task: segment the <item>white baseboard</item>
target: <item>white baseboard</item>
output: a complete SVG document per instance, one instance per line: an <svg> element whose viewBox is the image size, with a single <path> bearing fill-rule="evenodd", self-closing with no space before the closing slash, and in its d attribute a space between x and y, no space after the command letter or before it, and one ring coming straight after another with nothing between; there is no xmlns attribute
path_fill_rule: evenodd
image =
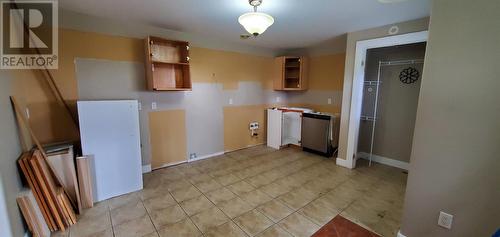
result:
<svg viewBox="0 0 500 237"><path fill-rule="evenodd" d="M406 237L406 236L402 234L400 230L399 230L397 234L397 237Z"/></svg>
<svg viewBox="0 0 500 237"><path fill-rule="evenodd" d="M160 166L153 169L154 170L160 169L172 166L177 165L188 162L189 161L181 161L179 162L175 162L164 164Z"/></svg>
<svg viewBox="0 0 500 237"><path fill-rule="evenodd" d="M198 157L194 159L191 159L187 162L192 162L205 159L218 156L222 155L226 152L221 151L223 152L217 152L212 154L201 156Z"/></svg>
<svg viewBox="0 0 500 237"><path fill-rule="evenodd" d="M148 165L143 165L142 168L142 173L148 173L152 171L151 164L146 164Z"/></svg>
<svg viewBox="0 0 500 237"><path fill-rule="evenodd" d="M355 168L353 166L353 162L351 161L349 161L345 159L340 158L336 158L336 164L343 167L351 169Z"/></svg>
<svg viewBox="0 0 500 237"><path fill-rule="evenodd" d="M260 143L256 144L248 145L246 147L230 150L225 150L225 153L233 152L249 148L263 145L264 145L268 144L264 142L265 143Z"/></svg>
<svg viewBox="0 0 500 237"><path fill-rule="evenodd" d="M409 168L409 163L381 156L380 156L373 154L372 157L372 161L390 166L395 167L406 170L410 169ZM363 152L358 152L357 155L357 157L364 159L369 159L369 153Z"/></svg>

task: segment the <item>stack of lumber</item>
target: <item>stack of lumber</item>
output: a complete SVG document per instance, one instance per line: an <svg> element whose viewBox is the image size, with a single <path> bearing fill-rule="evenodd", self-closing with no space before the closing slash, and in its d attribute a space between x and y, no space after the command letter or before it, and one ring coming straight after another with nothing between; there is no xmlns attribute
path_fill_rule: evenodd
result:
<svg viewBox="0 0 500 237"><path fill-rule="evenodd" d="M45 154L36 148L28 152L24 152L19 159L18 162L24 176L33 194L47 226L50 231L63 230L76 223L76 216L72 205L65 191L55 176L47 161ZM29 223L31 218L26 218L26 214L24 219ZM38 225L31 223L33 227Z"/></svg>
<svg viewBox="0 0 500 237"><path fill-rule="evenodd" d="M67 143L62 143L49 145L44 148L39 141L30 127L29 123L17 101L14 97L10 97L18 122L19 128L25 128L29 134L31 142L35 144L35 148L31 148L27 141L29 141L24 133L20 132L21 143L24 151L18 161L22 173L31 190L31 195L36 202L36 205L28 201L25 196L21 196L17 201L24 217L31 232L35 237L40 236L42 237L49 236L44 230L54 231L63 230L76 223L77 219L75 213L75 209L79 214L82 208L88 208L93 206L92 183L88 157L80 157L76 163L73 151L73 146Z"/></svg>
<svg viewBox="0 0 500 237"><path fill-rule="evenodd" d="M38 205L32 192L30 191L26 191L21 194L16 200L26 221L28 228L33 236L48 237L51 235L50 231L47 224L44 219L41 209Z"/></svg>

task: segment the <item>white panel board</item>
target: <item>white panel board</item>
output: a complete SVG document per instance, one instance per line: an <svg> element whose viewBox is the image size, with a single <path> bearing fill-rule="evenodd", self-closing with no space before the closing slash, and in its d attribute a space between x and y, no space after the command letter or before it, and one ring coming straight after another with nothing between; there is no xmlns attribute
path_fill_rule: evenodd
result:
<svg viewBox="0 0 500 237"><path fill-rule="evenodd" d="M77 101L81 135L82 149L83 155L92 155L91 165L94 185L94 200L100 201L124 194L139 190L143 188L139 130L138 102L135 100L112 100L108 101Z"/></svg>
<svg viewBox="0 0 500 237"><path fill-rule="evenodd" d="M280 147L282 143L282 114L283 114L281 110L273 109L268 109L267 112L267 146L277 149L280 149Z"/></svg>

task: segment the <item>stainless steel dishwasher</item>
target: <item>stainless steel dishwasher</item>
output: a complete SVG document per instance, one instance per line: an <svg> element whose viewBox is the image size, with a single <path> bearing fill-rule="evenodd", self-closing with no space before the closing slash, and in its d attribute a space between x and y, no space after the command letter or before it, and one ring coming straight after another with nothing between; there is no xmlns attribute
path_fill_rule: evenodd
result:
<svg viewBox="0 0 500 237"><path fill-rule="evenodd" d="M337 142L336 136L337 138L336 129L335 116L327 114L317 113L302 113L301 140L301 144L304 151L306 151L322 155L328 157L332 156L337 145L336 140Z"/></svg>

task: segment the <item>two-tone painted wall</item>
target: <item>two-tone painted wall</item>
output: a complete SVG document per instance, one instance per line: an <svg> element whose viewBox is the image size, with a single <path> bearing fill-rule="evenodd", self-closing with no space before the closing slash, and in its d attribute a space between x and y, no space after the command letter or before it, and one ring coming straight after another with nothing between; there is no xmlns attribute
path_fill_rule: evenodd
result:
<svg viewBox="0 0 500 237"><path fill-rule="evenodd" d="M340 107L344 53L311 58L310 91L298 93L285 93L272 90L272 74L273 56L244 53L193 46L190 51L193 90L188 92L153 92L145 90L143 43L141 38L119 36L61 28L60 33L60 68L51 72L65 99L76 113L75 105L77 100L118 99L138 99L141 104L140 118L143 165L157 167L172 160L184 160L194 153L199 158L263 143L265 142L265 108L275 105L301 105L328 112L340 112ZM24 71L17 74L17 95L29 110L31 127L43 143L75 139L78 138L75 128L61 104L57 103L44 81L44 75L38 71ZM247 124L254 121L259 122L261 126L259 137L251 137ZM153 102L157 107L153 110Z"/></svg>

